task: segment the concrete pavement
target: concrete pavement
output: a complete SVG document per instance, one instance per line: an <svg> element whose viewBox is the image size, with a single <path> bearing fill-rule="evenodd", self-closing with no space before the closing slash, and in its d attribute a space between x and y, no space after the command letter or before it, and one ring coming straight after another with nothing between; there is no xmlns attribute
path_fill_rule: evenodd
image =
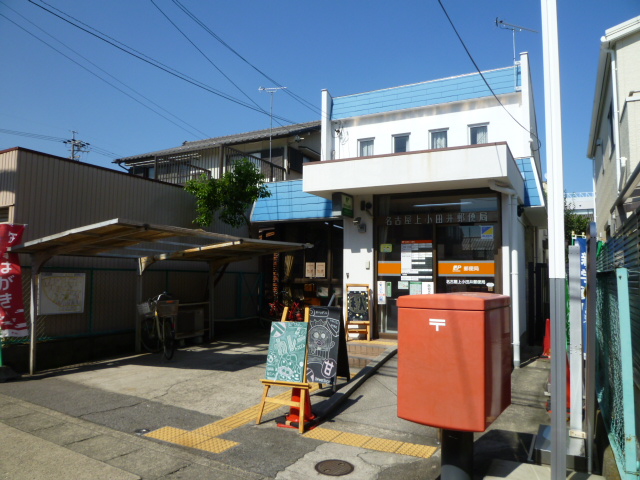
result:
<svg viewBox="0 0 640 480"><path fill-rule="evenodd" d="M157 355L138 355L55 370L0 384L0 436L3 440L3 453L0 457L0 477L15 480L40 478L117 479L191 479L328 478L315 470L319 462L336 458L354 466L353 472L342 477L350 479L437 479L440 464L437 430L397 418L397 365L393 345L349 384L341 384L335 393L328 387L312 393L313 411L325 421L302 436L295 430L277 427L275 421L289 411L284 407L267 412L260 425L255 425L256 406L260 402L268 342L268 333L256 330L226 336L210 344L181 348L170 362ZM534 470L526 463L527 451L540 423L549 423L543 392L548 373L548 362L537 360L514 373L513 403L486 433L475 435L475 478L538 478L523 475L544 475L544 466Z"/></svg>

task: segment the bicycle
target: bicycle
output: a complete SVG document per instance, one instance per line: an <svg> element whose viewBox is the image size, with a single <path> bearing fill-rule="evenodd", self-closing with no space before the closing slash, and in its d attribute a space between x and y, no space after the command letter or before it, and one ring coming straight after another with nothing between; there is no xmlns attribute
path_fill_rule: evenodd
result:
<svg viewBox="0 0 640 480"><path fill-rule="evenodd" d="M138 305L138 312L143 315L141 326L141 341L144 348L151 353L159 353L162 349L165 359L170 360L173 356L176 348L175 327L175 320L177 313L179 302L173 299L167 294L163 293L143 303Z"/></svg>

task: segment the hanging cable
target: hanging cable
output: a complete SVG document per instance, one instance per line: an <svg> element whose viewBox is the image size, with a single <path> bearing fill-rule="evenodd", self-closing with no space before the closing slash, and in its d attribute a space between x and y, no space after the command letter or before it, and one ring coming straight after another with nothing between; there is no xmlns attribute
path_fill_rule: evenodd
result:
<svg viewBox="0 0 640 480"><path fill-rule="evenodd" d="M27 0L32 4L73 26L120 50L125 53L169 74L208 92L244 107L260 113L264 114L264 111L218 90L164 65L157 61L134 51L127 46L119 46L117 41L113 41L100 34L91 31L39 4L32 0ZM296 123L281 116L274 115L274 117L288 123L293 124Z"/></svg>
<svg viewBox="0 0 640 480"><path fill-rule="evenodd" d="M258 104L245 92L227 75L195 44L161 8L154 0L149 0L154 6L165 18L197 51L222 75L247 99L266 114L267 112ZM280 126L284 126L280 122L276 121Z"/></svg>
<svg viewBox="0 0 640 480"><path fill-rule="evenodd" d="M18 24L4 15L0 14L4 18L25 32L77 65L96 77L142 106L148 109L196 138L207 138L211 136L209 135L173 114L139 92L128 86L118 79L73 49L54 37L10 7L2 2L0 2L12 10L23 19L66 48L77 55L85 61L144 99L149 102L192 129L192 131L187 130L182 126L161 113L155 110L94 72L54 47L44 40L38 37L32 32ZM197 131L200 135L193 133Z"/></svg>
<svg viewBox="0 0 640 480"><path fill-rule="evenodd" d="M38 140L49 141L60 143L66 143L70 140L60 137L56 137L45 135L26 132L22 132L18 131L0 128L0 132L9 135L13 135L36 139ZM96 146L92 144L91 146L91 150L100 155L114 159L121 157L119 155L109 151Z"/></svg>
<svg viewBox="0 0 640 480"><path fill-rule="evenodd" d="M440 6L456 35L474 66L493 96L499 104L505 111L519 126L536 139L538 145L536 149L532 148L532 151L538 151L541 147L541 142L538 136L523 125L510 113L499 99L475 61L449 15L441 0L437 0Z"/></svg>
<svg viewBox="0 0 640 480"><path fill-rule="evenodd" d="M175 5L179 7L182 11L216 40L233 53L244 62L265 78L278 87L284 87L281 84L272 78L253 64L227 43L218 35L214 32L195 15L188 10L179 0L172 0ZM322 111L315 105L294 93L289 88L285 92L297 101L315 113L322 116Z"/></svg>

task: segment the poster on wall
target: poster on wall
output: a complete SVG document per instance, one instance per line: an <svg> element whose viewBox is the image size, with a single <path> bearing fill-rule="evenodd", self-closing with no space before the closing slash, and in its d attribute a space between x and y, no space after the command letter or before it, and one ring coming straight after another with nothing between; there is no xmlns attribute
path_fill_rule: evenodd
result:
<svg viewBox="0 0 640 480"><path fill-rule="evenodd" d="M84 309L86 273L41 273L39 277L38 300L38 315L50 315L76 313L83 313Z"/></svg>
<svg viewBox="0 0 640 480"><path fill-rule="evenodd" d="M430 240L412 240L410 241L402 241L401 246L401 280L411 282L416 282L433 281L433 242Z"/></svg>
<svg viewBox="0 0 640 480"><path fill-rule="evenodd" d="M384 281L378 281L377 284L377 303L380 305L385 305L386 303L386 282Z"/></svg>

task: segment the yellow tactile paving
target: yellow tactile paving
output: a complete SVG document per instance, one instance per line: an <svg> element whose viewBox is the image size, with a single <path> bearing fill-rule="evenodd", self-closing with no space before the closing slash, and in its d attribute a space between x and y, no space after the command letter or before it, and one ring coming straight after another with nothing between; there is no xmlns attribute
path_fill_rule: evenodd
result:
<svg viewBox="0 0 640 480"><path fill-rule="evenodd" d="M368 449L391 453L394 453L405 443L403 442L372 437L361 447Z"/></svg>
<svg viewBox="0 0 640 480"><path fill-rule="evenodd" d="M193 433L209 436L207 437L215 437L234 429L226 425L218 425L217 423L213 423L204 426L197 429L193 430Z"/></svg>
<svg viewBox="0 0 640 480"><path fill-rule="evenodd" d="M255 422L259 409L259 405L244 410L232 416L191 431L170 427L164 427L144 435L156 439L214 453L221 453L238 445L239 443L215 437L251 422ZM304 437L328 442L365 448L373 450L423 458L429 458L437 451L437 447L402 442L324 428L317 427L303 434ZM264 406L263 414L268 413L284 407L280 405L269 403ZM289 399L291 395L291 391L287 391L274 398ZM316 385L310 389L310 393L320 388Z"/></svg>
<svg viewBox="0 0 640 480"><path fill-rule="evenodd" d="M334 443L337 443L352 446L360 447L364 445L368 441L373 437L357 434L343 432L331 441Z"/></svg>
<svg viewBox="0 0 640 480"><path fill-rule="evenodd" d="M154 438L160 440L169 442L173 442L177 438L189 432L189 431L172 427L162 427L162 428L155 430L144 435L144 436Z"/></svg>
<svg viewBox="0 0 640 480"><path fill-rule="evenodd" d="M189 447L194 447L197 445L212 439L212 437L210 436L192 432L188 432L172 440L172 444L173 443Z"/></svg>
<svg viewBox="0 0 640 480"><path fill-rule="evenodd" d="M213 453L221 453L235 446L239 445L239 443L234 441L226 440L218 438L213 438L197 445L195 448Z"/></svg>
<svg viewBox="0 0 640 480"><path fill-rule="evenodd" d="M404 443L395 453L405 455L425 458L429 458L436 452L437 448L428 446L408 443Z"/></svg>
<svg viewBox="0 0 640 480"><path fill-rule="evenodd" d="M309 438L330 442L335 438L343 432L324 428L317 427L305 433L304 432L304 437Z"/></svg>

